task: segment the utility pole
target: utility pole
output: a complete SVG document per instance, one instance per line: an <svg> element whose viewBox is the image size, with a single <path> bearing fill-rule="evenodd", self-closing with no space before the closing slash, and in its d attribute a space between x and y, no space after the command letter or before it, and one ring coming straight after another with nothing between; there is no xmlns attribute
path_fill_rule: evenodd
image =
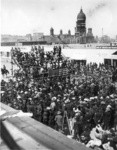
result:
<svg viewBox="0 0 117 150"><path fill-rule="evenodd" d="M103 27L102 29L102 44L103 42Z"/></svg>

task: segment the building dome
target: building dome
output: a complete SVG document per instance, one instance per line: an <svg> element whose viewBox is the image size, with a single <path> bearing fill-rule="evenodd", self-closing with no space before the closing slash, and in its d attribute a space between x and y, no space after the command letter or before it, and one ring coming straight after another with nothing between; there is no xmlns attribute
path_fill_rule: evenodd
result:
<svg viewBox="0 0 117 150"><path fill-rule="evenodd" d="M86 17L84 13L83 12L82 7L80 11L80 12L77 17L77 20L86 20Z"/></svg>
<svg viewBox="0 0 117 150"><path fill-rule="evenodd" d="M52 27L50 29L51 31L54 30Z"/></svg>
<svg viewBox="0 0 117 150"><path fill-rule="evenodd" d="M54 35L54 30L51 26L50 31L50 35Z"/></svg>

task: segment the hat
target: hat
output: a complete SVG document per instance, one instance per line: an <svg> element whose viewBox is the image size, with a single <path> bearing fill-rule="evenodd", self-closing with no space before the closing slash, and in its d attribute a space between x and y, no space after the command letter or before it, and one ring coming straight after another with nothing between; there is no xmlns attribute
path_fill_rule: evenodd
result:
<svg viewBox="0 0 117 150"><path fill-rule="evenodd" d="M107 105L107 108L111 108L111 105Z"/></svg>
<svg viewBox="0 0 117 150"><path fill-rule="evenodd" d="M1 91L1 94L5 93L5 91Z"/></svg>
<svg viewBox="0 0 117 150"><path fill-rule="evenodd" d="M85 98L84 101L88 102L90 100L87 98Z"/></svg>
<svg viewBox="0 0 117 150"><path fill-rule="evenodd" d="M19 95L18 94L17 99L20 99L22 97Z"/></svg>
<svg viewBox="0 0 117 150"><path fill-rule="evenodd" d="M61 100L57 99L57 103L58 102Z"/></svg>
<svg viewBox="0 0 117 150"><path fill-rule="evenodd" d="M110 107L106 107L106 113L108 110L109 112L111 108Z"/></svg>
<svg viewBox="0 0 117 150"><path fill-rule="evenodd" d="M72 97L72 100L75 100L75 97Z"/></svg>
<svg viewBox="0 0 117 150"><path fill-rule="evenodd" d="M105 102L103 101L101 101L101 104L105 104Z"/></svg>
<svg viewBox="0 0 117 150"><path fill-rule="evenodd" d="M76 113L80 113L81 111L77 108L78 109L73 108L73 111Z"/></svg>
<svg viewBox="0 0 117 150"><path fill-rule="evenodd" d="M59 112L58 110L57 115L61 114L60 110Z"/></svg>
<svg viewBox="0 0 117 150"><path fill-rule="evenodd" d="M56 97L52 97L52 101L56 101Z"/></svg>
<svg viewBox="0 0 117 150"><path fill-rule="evenodd" d="M75 117L81 115L78 113L79 112L75 113Z"/></svg>
<svg viewBox="0 0 117 150"><path fill-rule="evenodd" d="M112 98L114 98L114 95L112 94L109 96Z"/></svg>
<svg viewBox="0 0 117 150"><path fill-rule="evenodd" d="M91 97L88 99L93 100L95 99L95 97Z"/></svg>
<svg viewBox="0 0 117 150"><path fill-rule="evenodd" d="M101 99L103 99L102 95L100 98Z"/></svg>
<svg viewBox="0 0 117 150"><path fill-rule="evenodd" d="M99 97L95 96L94 99L97 99Z"/></svg>
<svg viewBox="0 0 117 150"><path fill-rule="evenodd" d="M46 107L47 111L48 110L52 109L50 107Z"/></svg>
<svg viewBox="0 0 117 150"><path fill-rule="evenodd" d="M68 98L66 101L65 99L65 103L69 103L70 101Z"/></svg>

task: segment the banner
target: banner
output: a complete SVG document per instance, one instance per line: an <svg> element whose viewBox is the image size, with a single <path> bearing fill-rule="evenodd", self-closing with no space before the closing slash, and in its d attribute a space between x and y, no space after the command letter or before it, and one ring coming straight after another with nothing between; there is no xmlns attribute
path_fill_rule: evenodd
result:
<svg viewBox="0 0 117 150"><path fill-rule="evenodd" d="M48 75L50 76L48 77L59 76L64 76L68 75L69 71L67 68L62 68L60 69L53 69L55 70L51 69L50 68Z"/></svg>

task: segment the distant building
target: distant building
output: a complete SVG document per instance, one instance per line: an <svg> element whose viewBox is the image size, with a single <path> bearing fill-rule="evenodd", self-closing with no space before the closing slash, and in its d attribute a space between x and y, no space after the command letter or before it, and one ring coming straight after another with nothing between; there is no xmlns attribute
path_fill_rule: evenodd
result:
<svg viewBox="0 0 117 150"><path fill-rule="evenodd" d="M97 36L96 35L95 39L94 39L96 43L99 43L99 37Z"/></svg>
<svg viewBox="0 0 117 150"><path fill-rule="evenodd" d="M26 41L26 37L25 36L11 35L1 35L1 42L13 42Z"/></svg>
<svg viewBox="0 0 117 150"><path fill-rule="evenodd" d="M50 35L45 35L42 33L33 33L33 35L29 34L28 34L25 36L13 36L9 35L5 36L6 35L2 36L1 37L1 41L4 42L4 41L7 42L13 42L30 41L28 42L35 41L46 42L48 44L54 44L52 43L59 44L69 44L73 43L73 44L77 43L82 44L89 43L93 43L95 41L94 38L92 31L92 28L89 28L87 33L86 28L86 16L83 11L81 7L81 9L79 13L78 13L76 22L75 33L72 35L70 30L68 30L68 33L64 34L62 29L61 29L59 34L57 36L54 32L54 28L51 27L50 30Z"/></svg>
<svg viewBox="0 0 117 150"><path fill-rule="evenodd" d="M81 43L82 44L86 43L86 16L83 12L82 7L80 11L80 12L77 17L76 25L75 30L75 37L77 41L75 42L77 43Z"/></svg>
<svg viewBox="0 0 117 150"><path fill-rule="evenodd" d="M104 43L110 43L111 41L110 37L106 35L103 35L101 39L101 42Z"/></svg>
<svg viewBox="0 0 117 150"><path fill-rule="evenodd" d="M38 41L43 37L43 33L33 33L32 40L34 41Z"/></svg>
<svg viewBox="0 0 117 150"><path fill-rule="evenodd" d="M50 43L61 44L68 44L75 43L73 44L78 43L82 44L89 43L93 43L94 41L94 37L92 32L92 28L90 28L88 29L88 33L86 33L86 16L83 11L82 8L81 9L78 15L77 14L77 18L75 30L75 34L73 35L71 35L71 31L69 29L67 34L63 34L63 30L61 29L59 34L57 36L54 32L54 30L51 26L50 31L50 35L46 36L43 37L45 41L46 39L47 43L52 44Z"/></svg>
<svg viewBox="0 0 117 150"><path fill-rule="evenodd" d="M30 34L26 34L26 40L28 41L32 41L32 35Z"/></svg>
<svg viewBox="0 0 117 150"><path fill-rule="evenodd" d="M92 32L92 28L88 28L88 32L86 38L87 43L92 43L93 40L94 42L94 37Z"/></svg>
<svg viewBox="0 0 117 150"><path fill-rule="evenodd" d="M79 14L78 14L76 23L75 32L75 36L77 37L86 35L86 18L85 14L84 14L82 9L81 9Z"/></svg>
<svg viewBox="0 0 117 150"><path fill-rule="evenodd" d="M60 31L60 35L63 35L63 31L61 29Z"/></svg>
<svg viewBox="0 0 117 150"><path fill-rule="evenodd" d="M69 29L68 31L68 35L71 35L71 31Z"/></svg>
<svg viewBox="0 0 117 150"><path fill-rule="evenodd" d="M50 36L54 36L54 30L51 26L50 32Z"/></svg>

